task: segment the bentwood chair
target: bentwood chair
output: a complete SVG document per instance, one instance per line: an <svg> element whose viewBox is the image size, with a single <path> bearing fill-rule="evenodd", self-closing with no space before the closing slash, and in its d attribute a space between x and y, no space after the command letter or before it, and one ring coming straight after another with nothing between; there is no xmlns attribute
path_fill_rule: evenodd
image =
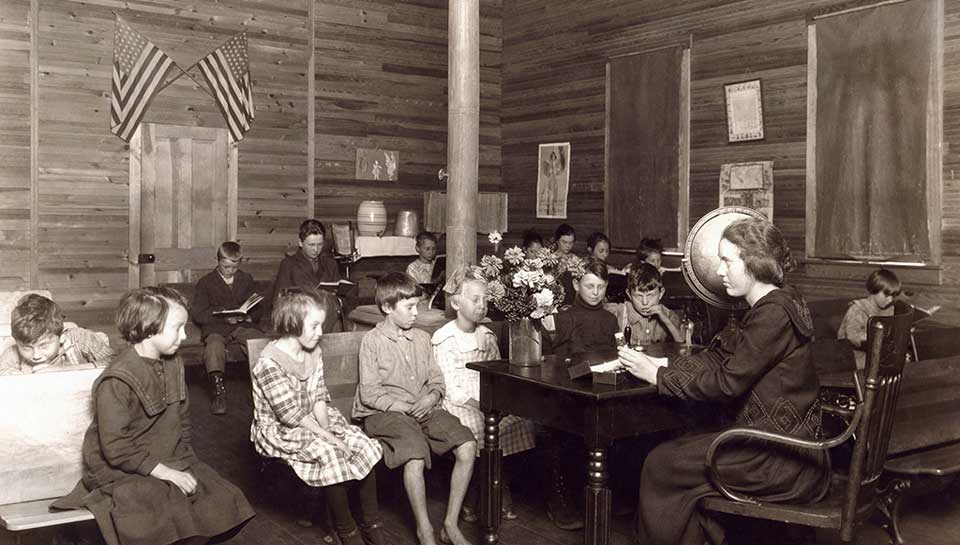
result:
<svg viewBox="0 0 960 545"><path fill-rule="evenodd" d="M858 403L847 428L836 438L817 441L804 439L747 428L735 428L721 433L709 448L706 460L711 481L721 496L704 498L701 505L705 510L741 516L839 530L842 541L851 542L857 526L863 523L877 506L878 498L877 485L884 468L893 422L893 414L899 394L902 374L909 346L913 311L907 304L898 301L893 316L871 318L868 323L867 362L862 383L859 372L855 372ZM729 441L741 441L745 439L766 441L798 448L826 451L853 439L854 445L848 475L833 475L829 492L820 502L809 504L777 504L745 496L731 490L721 481L716 465L717 454L721 446Z"/></svg>

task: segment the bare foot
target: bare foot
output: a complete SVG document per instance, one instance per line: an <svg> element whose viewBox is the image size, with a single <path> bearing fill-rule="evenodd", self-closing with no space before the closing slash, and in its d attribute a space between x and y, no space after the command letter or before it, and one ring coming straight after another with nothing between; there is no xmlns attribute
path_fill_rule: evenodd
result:
<svg viewBox="0 0 960 545"><path fill-rule="evenodd" d="M432 527L428 527L423 529L418 528L416 532L418 541L420 545L436 545L436 542L434 538L434 531Z"/></svg>
<svg viewBox="0 0 960 545"><path fill-rule="evenodd" d="M443 527L440 532L440 541L445 544L454 545L472 545L465 537L455 523L451 524L445 522Z"/></svg>

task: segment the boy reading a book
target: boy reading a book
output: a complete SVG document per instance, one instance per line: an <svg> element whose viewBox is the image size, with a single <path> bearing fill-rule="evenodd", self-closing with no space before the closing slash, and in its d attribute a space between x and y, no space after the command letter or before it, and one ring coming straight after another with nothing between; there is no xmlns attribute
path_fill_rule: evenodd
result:
<svg viewBox="0 0 960 545"><path fill-rule="evenodd" d="M238 242L228 241L221 244L217 252L217 267L197 282L190 310L191 318L200 329L204 345L203 361L211 383L211 413L222 416L227 410L224 376L227 344L237 342L245 351L247 339L263 337L264 333L257 325L262 308L258 303L263 297L255 293L253 276L239 269L242 259L242 251Z"/></svg>
<svg viewBox="0 0 960 545"><path fill-rule="evenodd" d="M311 288L315 289L322 283L332 285L341 279L338 266L332 255L328 252L324 252L326 230L322 223L315 219L308 219L301 223L299 230L299 248L293 255L285 257L280 265L273 288L274 298L281 293L284 288L292 287Z"/></svg>
<svg viewBox="0 0 960 545"><path fill-rule="evenodd" d="M0 354L0 375L27 374L86 365L105 367L112 360L114 353L110 347L105 334L76 327L65 328L62 310L55 302L39 294L27 294L21 298L11 312L11 328L15 343Z"/></svg>
<svg viewBox="0 0 960 545"><path fill-rule="evenodd" d="M383 444L383 460L388 469L403 467L403 480L416 522L416 533L420 545L435 545L434 531L428 514L423 470L431 468L431 452L440 455L453 450L455 461L451 477L449 498L440 536L441 542L456 545L469 545L458 526L458 518L472 473L477 446L473 433L454 416L442 408L441 402L446 391L443 373L435 360L430 335L413 327L418 313L418 303L423 294L421 287L408 275L397 271L388 273L379 279L376 288L376 302L386 317L362 338L359 355L359 381L352 412L353 417L362 421L366 433Z"/></svg>

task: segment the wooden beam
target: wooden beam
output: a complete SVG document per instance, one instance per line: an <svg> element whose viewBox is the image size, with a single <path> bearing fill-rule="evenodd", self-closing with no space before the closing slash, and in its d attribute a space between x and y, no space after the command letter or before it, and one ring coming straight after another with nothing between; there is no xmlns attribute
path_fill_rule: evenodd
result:
<svg viewBox="0 0 960 545"><path fill-rule="evenodd" d="M316 63L315 54L315 0L308 0L308 19L307 24L309 35L308 41L309 53L307 71L307 155L306 218L315 218L315 136L316 128L315 81Z"/></svg>
<svg viewBox="0 0 960 545"><path fill-rule="evenodd" d="M31 0L30 21L30 229L30 251L29 284L32 289L39 288L39 135L39 0Z"/></svg>
<svg viewBox="0 0 960 545"><path fill-rule="evenodd" d="M478 186L479 132L479 0L450 0L448 4L448 85L449 91L448 114L448 135L447 156L449 172L446 225L447 229L446 246L448 274L462 266L476 263L476 242Z"/></svg>

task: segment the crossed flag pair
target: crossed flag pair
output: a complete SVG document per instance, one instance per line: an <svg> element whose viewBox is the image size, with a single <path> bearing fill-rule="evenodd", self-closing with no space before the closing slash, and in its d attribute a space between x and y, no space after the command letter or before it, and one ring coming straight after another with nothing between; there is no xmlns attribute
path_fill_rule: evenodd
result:
<svg viewBox="0 0 960 545"><path fill-rule="evenodd" d="M117 15L115 29L111 99L111 131L125 141L129 141L139 125L153 97L163 89L195 66L199 66L214 99L227 123L233 141L240 142L254 117L252 89L249 72L249 60L247 52L247 40L245 32L238 34L185 70L181 68L167 55ZM168 74L175 69L181 73L169 81L163 83Z"/></svg>

